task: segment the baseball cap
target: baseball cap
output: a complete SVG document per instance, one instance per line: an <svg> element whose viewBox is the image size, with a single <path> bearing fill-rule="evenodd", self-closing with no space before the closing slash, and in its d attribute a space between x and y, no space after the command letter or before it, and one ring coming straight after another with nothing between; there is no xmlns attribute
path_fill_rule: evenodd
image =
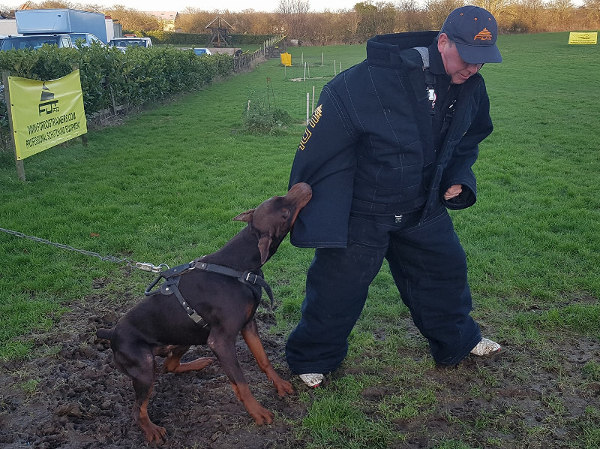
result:
<svg viewBox="0 0 600 449"><path fill-rule="evenodd" d="M498 63L502 61L500 52L496 45L497 36L498 32L497 23L493 15L485 9L475 6L464 6L454 10L449 14L442 27L440 33L445 33L456 45L459 54L464 61L469 64Z"/></svg>

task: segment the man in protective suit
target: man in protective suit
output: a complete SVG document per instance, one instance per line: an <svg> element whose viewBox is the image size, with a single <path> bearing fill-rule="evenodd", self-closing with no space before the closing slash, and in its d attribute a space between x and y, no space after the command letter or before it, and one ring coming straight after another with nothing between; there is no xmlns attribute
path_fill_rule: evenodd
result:
<svg viewBox="0 0 600 449"><path fill-rule="evenodd" d="M376 36L367 42L367 60L341 73L325 86L297 151L290 176L290 185L302 181L312 185L313 197L296 222L291 237L294 246L316 248L313 261L308 271L301 320L286 342L286 355L289 366L308 386L319 386L325 374L336 369L346 356L349 335L365 304L369 286L386 259L402 299L409 309L414 323L429 343L433 358L439 365L456 365L469 354L486 355L500 351L500 345L481 336L479 327L470 315L472 303L467 277L466 257L446 209L465 209L476 201L476 182L472 167L478 157L478 144L492 132L488 97L482 76L478 73L484 63L499 63L502 59L496 44L497 22L487 10L473 6L464 6L450 13L440 32L418 32Z"/></svg>

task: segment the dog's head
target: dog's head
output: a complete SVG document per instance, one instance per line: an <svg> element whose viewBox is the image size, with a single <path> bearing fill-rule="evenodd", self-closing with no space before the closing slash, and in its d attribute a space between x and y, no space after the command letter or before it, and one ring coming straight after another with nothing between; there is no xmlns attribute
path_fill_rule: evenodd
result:
<svg viewBox="0 0 600 449"><path fill-rule="evenodd" d="M258 246L261 256L261 265L265 263L271 255L275 253L279 245L291 229L300 211L310 200L312 196L312 189L307 183L298 183L293 185L285 196L275 196L265 201L255 208L247 211L234 218L234 220L247 222L258 235Z"/></svg>

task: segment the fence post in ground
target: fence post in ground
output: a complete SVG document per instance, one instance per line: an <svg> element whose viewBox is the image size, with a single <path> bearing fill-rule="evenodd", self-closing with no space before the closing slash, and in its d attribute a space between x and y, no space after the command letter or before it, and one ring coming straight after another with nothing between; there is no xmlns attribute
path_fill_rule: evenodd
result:
<svg viewBox="0 0 600 449"><path fill-rule="evenodd" d="M22 181L26 181L23 160L18 160L17 153L14 132L14 127L11 109L9 86L8 82L8 78L10 74L8 71L2 71L2 79L4 87L5 102L7 109L8 123L9 121L10 144L14 151L15 156L16 168L18 176Z"/></svg>
<svg viewBox="0 0 600 449"><path fill-rule="evenodd" d="M307 126L309 123L310 116L309 113L309 105L310 95L307 91L306 96L306 120Z"/></svg>

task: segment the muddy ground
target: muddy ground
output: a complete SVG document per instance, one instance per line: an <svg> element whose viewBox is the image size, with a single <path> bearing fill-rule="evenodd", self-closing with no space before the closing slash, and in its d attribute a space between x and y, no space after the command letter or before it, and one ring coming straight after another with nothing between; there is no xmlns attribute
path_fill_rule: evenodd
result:
<svg viewBox="0 0 600 449"><path fill-rule="evenodd" d="M562 337L557 343L558 360L544 364L539 355L522 348L507 348L503 355L489 359L468 358L458 369L431 369L428 374L438 385L436 410L417 418L393 421L394 428L406 437L392 445L401 448L430 448L446 437L468 442L473 447L528 448L590 448L585 435L594 419L586 415L586 406L600 407L600 381L584 376L582 368L587 362L600 360L600 344L596 339ZM127 293L125 302L117 307L103 298L100 282L98 293L82 304L72 304L70 311L62 316L51 332L35 335L35 358L0 364L0 447L8 449L25 448L138 448L147 446L139 429L132 422L131 412L134 396L130 381L115 368L109 344L95 337L96 328L109 327L138 299ZM164 448L300 448L306 446L306 441L300 441L293 430L307 413L307 405L296 395L283 399L278 398L271 384L259 370L241 339L238 343L238 355L255 397L277 416L273 425L257 427L235 397L227 379L216 362L199 373L162 374L158 376L149 410L152 420L167 429L169 439ZM272 322L267 313L260 313L259 322L264 346L278 372L287 380L291 377L283 357L284 336L265 332ZM364 404L375 404L400 386L385 385L363 391ZM206 347L195 347L188 358L211 355ZM359 371L361 366L344 366L336 376ZM422 346L415 350L414 358L423 357ZM473 388L479 388L487 393L474 397ZM161 368L162 358L157 358L157 371ZM307 389L294 381L295 389ZM517 369L524 363L528 365L524 371ZM476 420L487 417L478 425Z"/></svg>

